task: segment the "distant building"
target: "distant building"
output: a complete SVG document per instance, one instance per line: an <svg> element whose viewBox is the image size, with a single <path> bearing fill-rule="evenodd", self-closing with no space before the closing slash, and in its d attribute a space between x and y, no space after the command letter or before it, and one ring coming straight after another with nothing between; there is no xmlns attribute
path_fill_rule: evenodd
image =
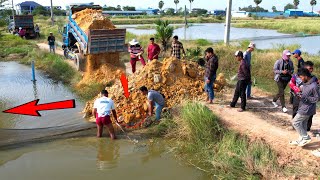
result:
<svg viewBox="0 0 320 180"><path fill-rule="evenodd" d="M209 12L211 13L209 14L216 16L226 16L226 11L224 10L214 10Z"/></svg>
<svg viewBox="0 0 320 180"><path fill-rule="evenodd" d="M103 11L102 13L107 15L114 16L130 16L139 15L143 15L146 13L142 11Z"/></svg>
<svg viewBox="0 0 320 180"><path fill-rule="evenodd" d="M273 18L281 16L286 17L290 16L289 15L284 13L285 12L259 12L255 13L257 12L252 12L252 15L255 15L259 17Z"/></svg>
<svg viewBox="0 0 320 180"><path fill-rule="evenodd" d="M232 17L240 17L244 18L249 16L249 12L243 11L232 11L231 13Z"/></svg>
<svg viewBox="0 0 320 180"><path fill-rule="evenodd" d="M289 9L285 11L285 14L288 14L290 16L304 16L304 12L302 10L296 9Z"/></svg>
<svg viewBox="0 0 320 180"><path fill-rule="evenodd" d="M16 12L18 15L21 14L31 14L36 7L41 6L41 5L33 1L26 1L21 3L20 3L16 5Z"/></svg>
<svg viewBox="0 0 320 180"><path fill-rule="evenodd" d="M159 9L148 8L146 9L136 9L136 11L141 11L147 14L148 15L153 15L158 14L159 10Z"/></svg>

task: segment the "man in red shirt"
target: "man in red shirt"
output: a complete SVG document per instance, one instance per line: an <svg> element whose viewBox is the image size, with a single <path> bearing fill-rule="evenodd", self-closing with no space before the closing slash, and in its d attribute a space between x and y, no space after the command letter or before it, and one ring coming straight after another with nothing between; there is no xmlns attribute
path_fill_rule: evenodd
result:
<svg viewBox="0 0 320 180"><path fill-rule="evenodd" d="M155 59L158 60L158 55L159 55L161 50L160 49L159 45L154 42L154 38L152 38L154 37L150 38L150 43L147 50L147 54L148 60L149 62Z"/></svg>

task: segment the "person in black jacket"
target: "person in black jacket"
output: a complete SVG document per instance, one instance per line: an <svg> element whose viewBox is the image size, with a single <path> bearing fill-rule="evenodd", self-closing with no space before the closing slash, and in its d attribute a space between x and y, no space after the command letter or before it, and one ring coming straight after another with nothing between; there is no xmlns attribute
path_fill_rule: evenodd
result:
<svg viewBox="0 0 320 180"><path fill-rule="evenodd" d="M246 90L247 86L251 81L251 76L250 67L247 62L243 59L243 53L242 51L237 51L236 54L235 52L236 60L240 62L238 73L238 80L235 91L233 99L231 103L230 102L230 107L235 107L236 104L240 96L241 100L241 108L237 111L241 112L245 111L246 107Z"/></svg>
<svg viewBox="0 0 320 180"><path fill-rule="evenodd" d="M213 48L209 47L210 48L207 48L205 52L207 61L206 62L205 75L204 80L205 78L205 86L204 88L207 94L207 101L211 104L213 103L214 95L213 85L215 81L216 77L216 73L218 68L218 58L214 53L214 52Z"/></svg>

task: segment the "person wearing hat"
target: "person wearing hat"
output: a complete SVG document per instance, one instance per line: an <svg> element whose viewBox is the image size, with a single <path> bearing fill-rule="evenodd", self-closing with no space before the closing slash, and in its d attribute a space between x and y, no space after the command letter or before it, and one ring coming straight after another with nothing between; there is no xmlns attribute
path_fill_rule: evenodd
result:
<svg viewBox="0 0 320 180"><path fill-rule="evenodd" d="M304 66L304 61L302 57L301 56L302 53L301 52L299 49L296 49L292 54L294 55L292 56L298 60L298 64L297 65L298 69L305 67Z"/></svg>
<svg viewBox="0 0 320 180"><path fill-rule="evenodd" d="M50 32L50 35L47 40L48 40L48 42L50 53L52 52L55 53L55 37L54 37L52 32Z"/></svg>
<svg viewBox="0 0 320 180"><path fill-rule="evenodd" d="M110 136L111 139L115 139L116 138L115 135L114 130L111 119L111 111L112 113L114 118L117 123L118 123L117 116L115 109L114 101L110 98L108 96L108 91L106 90L102 90L101 93L101 97L95 100L93 108L92 113L96 119L97 131L97 137L101 137L102 135L104 125L107 126Z"/></svg>
<svg viewBox="0 0 320 180"><path fill-rule="evenodd" d="M26 32L26 30L21 27L19 27L19 29L18 33L21 38L25 38Z"/></svg>
<svg viewBox="0 0 320 180"><path fill-rule="evenodd" d="M139 42L135 39L134 39L128 43L131 45L129 46L128 51L130 54L130 63L132 67L132 73L135 73L136 69L136 62L139 61L141 62L144 67L146 64L144 59L142 55L144 52L144 51Z"/></svg>
<svg viewBox="0 0 320 180"><path fill-rule="evenodd" d="M240 62L239 68L238 71L238 80L234 94L234 96L232 102L230 103L230 107L235 107L240 96L241 100L241 108L237 111L241 112L245 111L246 107L246 90L247 86L251 80L251 76L250 67L248 63L243 59L243 52L241 51L237 51L235 54L236 60Z"/></svg>
<svg viewBox="0 0 320 180"><path fill-rule="evenodd" d="M210 47L206 49L205 54L206 58L205 69L205 75L204 80L205 78L205 84L204 88L207 94L207 99L210 105L211 104L213 103L214 95L214 91L213 86L216 78L216 74L218 67L218 58L214 52L213 48Z"/></svg>
<svg viewBox="0 0 320 180"><path fill-rule="evenodd" d="M278 107L278 106L276 102L280 97L281 107L282 105L282 110L285 114L288 111L285 104L285 91L286 87L291 79L291 77L294 72L294 67L293 63L290 58L291 56L291 52L288 50L284 50L282 56L283 57L275 62L273 70L275 75L274 78L275 82L276 81L278 88L278 93L274 96L273 100L272 104L273 102L274 107Z"/></svg>
<svg viewBox="0 0 320 180"><path fill-rule="evenodd" d="M247 50L244 53L244 59L249 66L251 70L251 54L254 50L256 45L254 44L256 43L251 42L248 46ZM247 99L252 99L251 94L251 88L252 84L250 81L247 87L247 92L246 96L247 94Z"/></svg>

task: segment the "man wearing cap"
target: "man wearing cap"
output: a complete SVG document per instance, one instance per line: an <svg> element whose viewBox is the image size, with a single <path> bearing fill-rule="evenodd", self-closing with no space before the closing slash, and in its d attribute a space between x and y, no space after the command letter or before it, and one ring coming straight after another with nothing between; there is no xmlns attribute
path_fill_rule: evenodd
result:
<svg viewBox="0 0 320 180"><path fill-rule="evenodd" d="M135 39L134 39L128 43L131 45L129 46L128 51L130 54L130 63L132 67L132 73L135 73L136 69L136 62L140 60L140 61L144 67L146 65L145 61L142 55L144 52L143 48L141 47L139 42Z"/></svg>
<svg viewBox="0 0 320 180"><path fill-rule="evenodd" d="M48 39L47 37L50 52L51 54L51 52L55 53L55 35L54 37L52 32L50 32L50 36L48 36Z"/></svg>
<svg viewBox="0 0 320 180"><path fill-rule="evenodd" d="M186 55L183 45L179 40L178 42L178 36L174 36L173 39L173 41L171 47L172 48L171 51L171 56L174 57L175 57L180 60L181 58L181 50L184 56Z"/></svg>
<svg viewBox="0 0 320 180"><path fill-rule="evenodd" d="M282 110L285 114L287 111L287 109L285 103L285 95L284 97L286 87L291 79L291 76L294 72L294 67L293 63L290 58L291 56L291 52L288 50L284 50L282 56L283 57L275 62L273 70L275 75L274 79L277 83L278 88L278 92L273 99L273 103L274 107L278 107L278 106L276 102L280 97L281 107L282 105Z"/></svg>
<svg viewBox="0 0 320 180"><path fill-rule="evenodd" d="M161 50L160 49L159 45L154 42L154 38L152 38L154 37L150 38L150 43L148 47L147 52L148 61L151 61L155 59L156 60L158 60L158 55L159 55Z"/></svg>
<svg viewBox="0 0 320 180"><path fill-rule="evenodd" d="M111 139L115 139L114 129L112 125L111 117L110 116L112 111L112 113L114 118L117 123L118 123L117 116L114 103L112 99L108 97L108 91L106 90L102 90L101 93L101 97L96 100L95 100L92 113L96 119L97 131L97 137L101 137L102 136L103 128L104 125L107 126L110 136Z"/></svg>
<svg viewBox="0 0 320 180"><path fill-rule="evenodd" d="M241 112L245 111L246 107L246 89L249 82L251 82L251 76L250 67L248 63L243 59L243 52L241 51L237 51L235 54L236 60L240 62L239 68L238 71L238 80L234 94L234 96L232 102L230 103L230 107L235 107L240 96L241 99L241 108L237 111Z"/></svg>
<svg viewBox="0 0 320 180"><path fill-rule="evenodd" d="M218 68L218 58L215 54L213 48L209 47L210 48L207 48L205 52L206 53L206 57L205 74L205 78L204 76L205 82L205 86L204 88L207 94L207 101L211 104L213 103L214 95L213 85L215 81L216 77L216 73Z"/></svg>
<svg viewBox="0 0 320 180"><path fill-rule="evenodd" d="M294 55L292 56L298 60L298 64L297 65L298 69L305 67L304 66L304 61L302 57L301 56L302 53L301 52L299 49L296 49L292 54Z"/></svg>
<svg viewBox="0 0 320 180"><path fill-rule="evenodd" d="M248 49L244 52L243 57L244 55L244 59L249 67L250 67L250 71L251 69L251 53L254 51L255 47L255 43L251 42L248 46ZM247 88L247 94L246 94L248 99L249 99L253 98L251 96L251 88L252 84L253 83L249 82Z"/></svg>

